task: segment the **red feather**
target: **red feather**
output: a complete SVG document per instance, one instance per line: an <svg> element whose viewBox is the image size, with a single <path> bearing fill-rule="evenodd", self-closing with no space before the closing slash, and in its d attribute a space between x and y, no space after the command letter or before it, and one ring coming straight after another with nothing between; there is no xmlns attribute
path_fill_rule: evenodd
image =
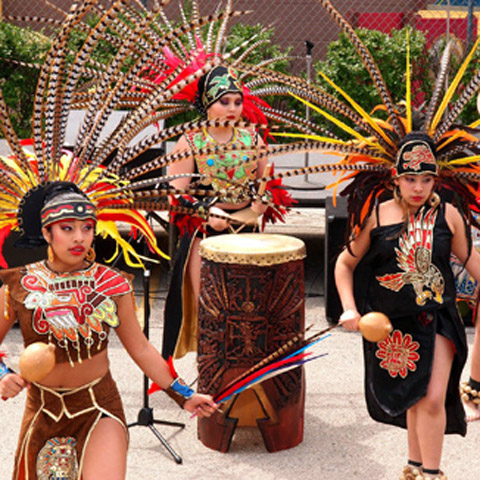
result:
<svg viewBox="0 0 480 480"><path fill-rule="evenodd" d="M262 224L262 230L264 229L267 222L275 223L277 221L285 222L285 215L290 207L297 202L286 189L282 182L282 178L267 181L266 190L271 193L273 206L269 206L263 215ZM271 175L274 175L274 168L272 167Z"/></svg>
<svg viewBox="0 0 480 480"><path fill-rule="evenodd" d="M3 246L6 239L9 235L12 228L12 225L8 225L1 229L0 230L0 267L4 269L8 268L8 265L3 255Z"/></svg>
<svg viewBox="0 0 480 480"><path fill-rule="evenodd" d="M225 390L221 392L214 397L214 401L218 403L222 402L224 398L234 395L236 391L240 390L245 385L252 382L256 379L271 372L280 367L290 363L295 363L302 360L302 359L311 354L309 353L302 353L289 358L285 358L272 363L264 367L259 370L254 372L241 380L235 383Z"/></svg>
<svg viewBox="0 0 480 480"><path fill-rule="evenodd" d="M186 233L192 236L194 232L198 230L202 233L206 233L204 226L205 226L205 221L203 218L192 215L173 212L171 212L170 217L171 221L178 227L181 237ZM180 205L179 200L175 197L171 196L171 204L176 206ZM189 201L193 202L194 200L191 196L185 195L184 197Z"/></svg>
<svg viewBox="0 0 480 480"><path fill-rule="evenodd" d="M170 373L174 379L178 378L178 375L175 369L173 363L173 359L171 355L168 359L167 363ZM152 383L148 390L148 395L150 395L158 391L161 391L162 389L159 385L154 382L152 382Z"/></svg>

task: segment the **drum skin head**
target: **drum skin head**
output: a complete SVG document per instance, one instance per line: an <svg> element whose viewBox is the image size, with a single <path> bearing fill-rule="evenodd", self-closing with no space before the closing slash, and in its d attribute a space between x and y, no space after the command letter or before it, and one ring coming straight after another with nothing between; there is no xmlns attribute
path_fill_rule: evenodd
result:
<svg viewBox="0 0 480 480"><path fill-rule="evenodd" d="M242 234L230 234L214 236L203 240L200 244L200 255L204 259L220 263L230 263L256 265L273 265L305 258L306 254L306 250L304 242L297 238L285 235L253 233L246 233Z"/></svg>

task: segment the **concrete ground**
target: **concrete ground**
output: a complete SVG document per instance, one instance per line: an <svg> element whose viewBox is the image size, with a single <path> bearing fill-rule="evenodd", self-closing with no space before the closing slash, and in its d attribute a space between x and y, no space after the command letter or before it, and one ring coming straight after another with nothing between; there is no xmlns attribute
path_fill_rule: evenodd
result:
<svg viewBox="0 0 480 480"><path fill-rule="evenodd" d="M363 399L363 367L360 335L337 328L333 330L331 336L315 347L317 352L328 352L327 356L306 366L307 392L306 398L304 440L295 448L275 453L267 453L257 428L238 428L229 452L224 454L208 449L196 437L196 420L180 409L164 394L158 393L151 397L150 404L157 419L182 422L187 426L183 429L158 425L158 429L182 459L183 464L177 464L147 426L130 428L130 447L128 461L128 480L188 479L211 480L248 478L265 480L296 479L351 479L392 480L398 478L406 458L406 431L376 423L369 418ZM287 234L296 234L305 240L307 246L306 273L306 324L313 324L315 332L327 326L324 309L323 260L323 231L324 211L320 209L307 209L292 213L287 224L269 230ZM480 473L480 457L477 452L480 441L480 422L470 424L467 437L450 436L445 439L443 467L450 480L472 478ZM110 354L113 374L118 383L123 399L128 421L134 422L143 403L143 376L126 353L116 337L112 335ZM0 479L5 480L11 477L14 450L24 402L24 393L17 398L0 404L1 445L0 452ZM152 276L152 309L150 339L158 348L161 344L163 303L167 276L164 270L157 268ZM22 349L19 331L15 328L8 335L3 346L9 353L9 364L15 368ZM176 368L189 383L196 378L196 361L194 353L176 362ZM137 275L136 287L139 303L138 317L142 319L141 276ZM473 340L473 330L470 326L467 330L469 345ZM468 368L463 373L467 378Z"/></svg>

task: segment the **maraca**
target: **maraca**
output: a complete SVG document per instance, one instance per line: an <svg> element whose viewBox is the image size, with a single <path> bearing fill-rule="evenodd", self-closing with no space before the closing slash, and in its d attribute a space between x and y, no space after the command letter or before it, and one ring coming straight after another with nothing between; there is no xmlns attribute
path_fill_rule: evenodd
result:
<svg viewBox="0 0 480 480"><path fill-rule="evenodd" d="M44 379L53 369L55 365L55 346L52 344L46 344L42 342L37 342L31 344L25 348L19 359L19 363L20 373L23 378L29 382L38 382Z"/></svg>
<svg viewBox="0 0 480 480"><path fill-rule="evenodd" d="M384 313L372 311L366 314L361 317L358 323L359 328L364 338L371 342L378 342L386 339L392 331L393 328L388 317Z"/></svg>

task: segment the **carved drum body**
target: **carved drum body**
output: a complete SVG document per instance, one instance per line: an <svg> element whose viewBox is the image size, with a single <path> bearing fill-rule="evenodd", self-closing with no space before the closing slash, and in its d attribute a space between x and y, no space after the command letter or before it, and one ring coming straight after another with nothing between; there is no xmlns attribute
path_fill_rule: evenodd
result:
<svg viewBox="0 0 480 480"><path fill-rule="evenodd" d="M276 350L294 336L304 330L304 269L305 245L301 240L282 235L256 234L217 235L202 241L200 248L202 259L199 308L198 353L199 391L214 395L233 379ZM207 419L199 419L198 430L200 440L208 447L224 452L228 451L236 426L258 426L262 434L267 450L272 452L292 447L300 443L303 437L305 386L303 366L277 376L241 393L222 406L222 411Z"/></svg>

